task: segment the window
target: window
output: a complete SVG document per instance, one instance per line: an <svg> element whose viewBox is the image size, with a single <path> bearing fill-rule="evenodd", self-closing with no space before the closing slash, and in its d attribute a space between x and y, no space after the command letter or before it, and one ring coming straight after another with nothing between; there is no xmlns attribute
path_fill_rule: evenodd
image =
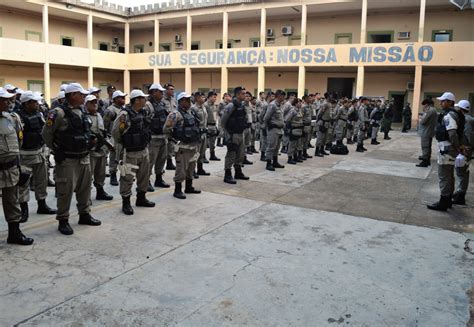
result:
<svg viewBox="0 0 474 327"><path fill-rule="evenodd" d="M192 42L191 45L191 50L199 50L200 48L200 41L194 41L196 42Z"/></svg>
<svg viewBox="0 0 474 327"><path fill-rule="evenodd" d="M134 51L132 52L137 53L144 53L144 45L135 45L134 47Z"/></svg>
<svg viewBox="0 0 474 327"><path fill-rule="evenodd" d="M61 37L61 45L66 46L73 46L74 42L74 39L72 37L62 36Z"/></svg>
<svg viewBox="0 0 474 327"><path fill-rule="evenodd" d="M30 31L26 30L25 33L25 40L29 41L42 42L42 33L40 32Z"/></svg>
<svg viewBox="0 0 474 327"><path fill-rule="evenodd" d="M27 82L27 86L28 90L30 90L34 92L37 92L44 93L44 81L40 80L28 80Z"/></svg>
<svg viewBox="0 0 474 327"><path fill-rule="evenodd" d="M260 38L250 38L249 41L249 46L252 47L260 47L261 43L260 45Z"/></svg>
<svg viewBox="0 0 474 327"><path fill-rule="evenodd" d="M222 40L216 40L216 49L222 49L223 47L223 45ZM233 44L234 44L234 40L228 40L227 47L229 49L234 47Z"/></svg>
<svg viewBox="0 0 474 327"><path fill-rule="evenodd" d="M125 47L123 46L119 46L118 48L118 52L121 53L125 53Z"/></svg>
<svg viewBox="0 0 474 327"><path fill-rule="evenodd" d="M335 44L351 44L352 42L352 33L336 33L335 36Z"/></svg>
<svg viewBox="0 0 474 327"><path fill-rule="evenodd" d="M108 51L109 49L109 44L106 42L99 42L99 50L102 51Z"/></svg>
<svg viewBox="0 0 474 327"><path fill-rule="evenodd" d="M448 42L452 41L453 37L453 31L451 30L433 30L432 35L432 41L435 42Z"/></svg>
<svg viewBox="0 0 474 327"><path fill-rule="evenodd" d="M159 51L162 52L166 52L171 51L171 44L169 43L160 43L159 47Z"/></svg>
<svg viewBox="0 0 474 327"><path fill-rule="evenodd" d="M394 35L394 31L373 31L367 33L367 42L370 43L392 43L393 41Z"/></svg>

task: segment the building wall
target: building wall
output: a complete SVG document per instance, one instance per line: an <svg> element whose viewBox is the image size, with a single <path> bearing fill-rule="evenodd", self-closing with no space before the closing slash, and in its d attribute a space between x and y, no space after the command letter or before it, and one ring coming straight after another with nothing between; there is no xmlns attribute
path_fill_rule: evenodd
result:
<svg viewBox="0 0 474 327"><path fill-rule="evenodd" d="M339 34L352 33L352 43L360 43L360 32L361 20L360 15L352 15L350 16L345 16L337 17L328 16L308 17L307 22L307 44L334 44L335 40L335 34Z"/></svg>
<svg viewBox="0 0 474 327"><path fill-rule="evenodd" d="M87 48L87 24L82 22L76 21L72 22L72 21L59 20L52 17L50 17L49 22L49 43L56 44L61 44L61 37L69 37L73 38L73 46L76 47Z"/></svg>
<svg viewBox="0 0 474 327"><path fill-rule="evenodd" d="M434 12L428 11L425 16L425 22L424 41L430 42L432 39L432 30L453 30L453 41L474 41L474 10L466 10L464 11L460 11L447 13L438 11Z"/></svg>
<svg viewBox="0 0 474 327"><path fill-rule="evenodd" d="M36 32L42 34L42 17L37 13L11 12L9 12L4 8L0 8L0 26L2 30L2 37L8 38L25 40L25 30Z"/></svg>

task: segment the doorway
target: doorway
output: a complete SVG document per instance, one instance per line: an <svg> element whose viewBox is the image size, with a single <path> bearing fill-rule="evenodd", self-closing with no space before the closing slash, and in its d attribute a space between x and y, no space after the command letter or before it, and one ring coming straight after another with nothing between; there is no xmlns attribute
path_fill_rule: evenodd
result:
<svg viewBox="0 0 474 327"><path fill-rule="evenodd" d="M388 95L389 99L393 99L394 103L393 122L398 123L402 122L402 111L405 104L406 91L390 91Z"/></svg>
<svg viewBox="0 0 474 327"><path fill-rule="evenodd" d="M355 82L355 78L328 78L327 88L327 92L331 95L337 99L338 99L342 97L352 98L353 94L353 87Z"/></svg>

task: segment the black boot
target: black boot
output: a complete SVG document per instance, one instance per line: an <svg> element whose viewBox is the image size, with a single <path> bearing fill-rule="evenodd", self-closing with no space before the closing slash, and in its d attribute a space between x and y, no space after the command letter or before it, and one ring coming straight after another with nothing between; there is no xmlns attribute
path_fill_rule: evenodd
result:
<svg viewBox="0 0 474 327"><path fill-rule="evenodd" d="M426 167L430 166L430 161L425 159L421 159L423 160L418 164L415 166L420 167Z"/></svg>
<svg viewBox="0 0 474 327"><path fill-rule="evenodd" d="M255 147L256 146L252 146L251 149L252 152L254 153L258 153L258 152Z"/></svg>
<svg viewBox="0 0 474 327"><path fill-rule="evenodd" d="M204 163L208 164L209 162L210 161L206 158L206 154L204 154L202 161L202 163Z"/></svg>
<svg viewBox="0 0 474 327"><path fill-rule="evenodd" d="M225 169L225 171L224 182L230 184L235 184L237 183L235 179L233 178L231 169Z"/></svg>
<svg viewBox="0 0 474 327"><path fill-rule="evenodd" d="M138 192L137 195L136 202L136 206L139 207L155 207L155 203L151 201L148 200L145 196L146 193L144 192Z"/></svg>
<svg viewBox="0 0 474 327"><path fill-rule="evenodd" d="M104 189L104 188L100 186L96 186L96 191L97 189L96 196L96 200L103 200L108 201L113 200L113 196L108 194Z"/></svg>
<svg viewBox="0 0 474 327"><path fill-rule="evenodd" d="M80 214L78 224L80 225L99 226L101 225L101 221L92 217L89 213L84 213L86 214Z"/></svg>
<svg viewBox="0 0 474 327"><path fill-rule="evenodd" d="M210 159L208 160L215 161L220 161L222 160L215 155L215 151L211 150L210 153Z"/></svg>
<svg viewBox="0 0 474 327"><path fill-rule="evenodd" d="M196 170L195 172L194 170L193 175L194 180L195 179L199 179L199 176Z"/></svg>
<svg viewBox="0 0 474 327"><path fill-rule="evenodd" d="M265 162L266 160L265 153L263 152L261 152L260 158L260 162L261 161Z"/></svg>
<svg viewBox="0 0 474 327"><path fill-rule="evenodd" d="M303 155L306 159L310 159L313 157L311 156L307 153L307 150L304 150Z"/></svg>
<svg viewBox="0 0 474 327"><path fill-rule="evenodd" d="M298 151L298 158L303 161L307 160L306 159L304 155L303 156L303 151Z"/></svg>
<svg viewBox="0 0 474 327"><path fill-rule="evenodd" d="M246 150L246 154L250 155L254 154L253 153L250 147L247 147Z"/></svg>
<svg viewBox="0 0 474 327"><path fill-rule="evenodd" d="M384 140L391 140L391 139L388 135L388 133L385 133L384 136Z"/></svg>
<svg viewBox="0 0 474 327"><path fill-rule="evenodd" d="M253 165L253 162L249 161L247 158L247 156L245 156L244 159L243 164L249 165Z"/></svg>
<svg viewBox="0 0 474 327"><path fill-rule="evenodd" d="M173 163L173 162L172 158L169 158L167 159L166 170L176 170L176 166Z"/></svg>
<svg viewBox="0 0 474 327"><path fill-rule="evenodd" d="M19 227L19 222L12 222L8 223L8 234L7 243L12 244L25 245L29 245L33 244L34 240L31 238L25 236L21 231Z"/></svg>
<svg viewBox="0 0 474 327"><path fill-rule="evenodd" d="M162 177L162 174L156 174L156 176L154 186L157 187L164 188L168 188L171 186L165 182Z"/></svg>
<svg viewBox="0 0 474 327"><path fill-rule="evenodd" d="M217 141L216 146L221 147L223 146L222 142L222 138L218 138Z"/></svg>
<svg viewBox="0 0 474 327"><path fill-rule="evenodd" d="M208 176L211 174L207 172L203 169L203 163L198 163L197 166L197 174L203 176Z"/></svg>
<svg viewBox="0 0 474 327"><path fill-rule="evenodd" d="M358 138L355 134L353 137L353 142L356 143L358 142Z"/></svg>
<svg viewBox="0 0 474 327"><path fill-rule="evenodd" d="M244 180L249 180L250 178L244 175L242 171L242 167L240 166L234 166L235 172L235 179Z"/></svg>
<svg viewBox="0 0 474 327"><path fill-rule="evenodd" d="M38 203L37 214L45 214L49 215L56 214L57 210L55 210L49 207L46 203L45 199L41 200L38 200Z"/></svg>
<svg viewBox="0 0 474 327"><path fill-rule="evenodd" d="M29 217L29 213L28 202L22 202L21 204L20 202L21 214L21 218L19 222L19 223L23 223L27 222Z"/></svg>
<svg viewBox="0 0 474 327"><path fill-rule="evenodd" d="M361 144L357 144L356 152L364 152L363 147Z"/></svg>
<svg viewBox="0 0 474 327"><path fill-rule="evenodd" d="M288 155L288 158L287 163L290 164L295 165L297 163L293 158L293 156Z"/></svg>
<svg viewBox="0 0 474 327"><path fill-rule="evenodd" d="M133 215L134 213L134 211L131 205L130 200L130 196L124 197L126 196L122 196L122 212L127 215Z"/></svg>
<svg viewBox="0 0 474 327"><path fill-rule="evenodd" d="M323 155L320 150L320 147L317 146L315 150L315 157L323 157Z"/></svg>
<svg viewBox="0 0 474 327"><path fill-rule="evenodd" d="M111 173L110 180L110 185L114 186L118 186L119 184L117 178L117 174L115 173Z"/></svg>
<svg viewBox="0 0 474 327"><path fill-rule="evenodd" d="M441 196L439 201L431 205L427 205L427 208L432 210L441 211L447 211L448 207L449 209L450 198L452 197L447 197Z"/></svg>
<svg viewBox="0 0 474 327"><path fill-rule="evenodd" d="M285 166L280 164L278 161L278 156L273 156L273 162L272 164L274 168L284 168Z"/></svg>
<svg viewBox="0 0 474 327"><path fill-rule="evenodd" d="M325 156L329 155L329 153L325 151L325 150L324 146L321 146L320 149L322 155L327 155Z"/></svg>
<svg viewBox="0 0 474 327"><path fill-rule="evenodd" d="M376 138L374 139L372 139L371 144L374 145L378 145L381 143L379 142L378 142Z"/></svg>
<svg viewBox="0 0 474 327"><path fill-rule="evenodd" d="M72 235L74 232L67 219L65 220L60 220L58 226L58 231L64 235Z"/></svg>
<svg viewBox="0 0 474 327"><path fill-rule="evenodd" d="M149 181L147 189L147 192L154 192L155 190L152 184L151 185L151 181Z"/></svg>
<svg viewBox="0 0 474 327"><path fill-rule="evenodd" d="M281 151L281 153L287 153L287 146L282 146Z"/></svg>
<svg viewBox="0 0 474 327"><path fill-rule="evenodd" d="M173 195L175 197L179 199L186 199L186 195L182 192L182 183L180 182L175 182L175 189Z"/></svg>
<svg viewBox="0 0 474 327"><path fill-rule="evenodd" d="M201 192L201 190L195 189L192 184L193 182L193 180L191 179L187 179L186 182L185 187L185 191L183 191L187 194L200 194Z"/></svg>
<svg viewBox="0 0 474 327"><path fill-rule="evenodd" d="M273 171L275 171L275 169L272 164L272 160L268 159L270 160L266 160L267 164L266 162L266 170Z"/></svg>
<svg viewBox="0 0 474 327"><path fill-rule="evenodd" d="M465 193L460 193L458 192L453 195L451 203L453 204L460 205L466 205L465 197Z"/></svg>

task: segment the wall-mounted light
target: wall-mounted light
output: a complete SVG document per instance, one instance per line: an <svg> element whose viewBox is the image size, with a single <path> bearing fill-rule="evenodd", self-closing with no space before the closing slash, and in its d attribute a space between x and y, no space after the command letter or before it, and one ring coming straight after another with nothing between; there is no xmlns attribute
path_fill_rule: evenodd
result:
<svg viewBox="0 0 474 327"><path fill-rule="evenodd" d="M73 9L74 7L74 6L70 4L66 4L66 8L69 9Z"/></svg>

